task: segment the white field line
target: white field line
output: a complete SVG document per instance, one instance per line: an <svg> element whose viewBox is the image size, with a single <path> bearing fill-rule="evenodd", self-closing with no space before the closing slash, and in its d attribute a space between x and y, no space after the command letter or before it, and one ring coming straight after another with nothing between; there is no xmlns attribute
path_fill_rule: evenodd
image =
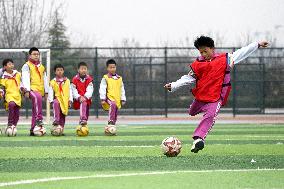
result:
<svg viewBox="0 0 284 189"><path fill-rule="evenodd" d="M98 145L100 146L94 145L92 146L87 146L85 147L104 148L153 148L160 147L160 145L140 145L142 146L136 145L122 145L108 146L104 146ZM54 148L61 147L59 148L66 147L70 148L69 147L73 148L82 147L80 146L59 146L53 145L55 146L21 146L13 147L13 149L15 149L34 148L38 147L41 148ZM209 146L218 145L233 145L235 144L231 144L215 143L217 144L212 144ZM283 144L282 142L278 142L277 143L267 144L264 145L279 145ZM1 147L0 145L0 149L11 148L11 146L9 146ZM191 144L183 144L186 146L191 146ZM241 144L244 145L251 145L249 144ZM254 145L258 145L258 144L252 144ZM260 144L259 145L263 145L264 144Z"/></svg>
<svg viewBox="0 0 284 189"><path fill-rule="evenodd" d="M262 135L264 136L258 135L250 135L252 136L247 136L240 139L236 138L220 138L215 139L213 138L207 140L241 140L251 140L248 138L269 138L273 137L278 139L273 139L276 140L282 140L284 139L284 135ZM63 140L58 139L58 137L47 139L34 140L26 140L26 137L25 140L17 140L17 136L16 138L14 138L13 142L32 142L37 141L41 142L58 141L62 142L63 141L74 141L75 139L73 138L63 138L65 137L60 138ZM133 139L121 140L100 140L104 137L102 136L93 136L97 138L95 140L91 139L77 139L76 138L76 142L85 141L100 141L123 142L133 141ZM0 140L0 142L6 142L11 141L10 138L6 137L7 138L2 138L2 140ZM137 137L138 136L133 136L133 138ZM72 135L71 137L73 137ZM149 139L151 139L150 137ZM140 141L139 139L138 141ZM141 141L143 141L142 139Z"/></svg>
<svg viewBox="0 0 284 189"><path fill-rule="evenodd" d="M84 146L87 148L92 147L105 148L103 147L110 148L151 148L158 147L161 145L145 145L139 146L135 145L127 146L120 145L110 146L98 146L94 145L92 146ZM18 148L34 148L38 147L43 148L58 147L62 148L63 147L71 147L75 148L80 147L82 148L82 146L20 146L18 147L13 147L13 149ZM11 146L8 146L4 147L0 147L0 149L3 148L11 148Z"/></svg>
<svg viewBox="0 0 284 189"><path fill-rule="evenodd" d="M142 146L134 145L122 145L108 146L104 146L98 145L100 146L94 145L90 146L86 146L84 147L105 148L153 148L160 147L160 145L140 145ZM17 149L34 148L56 148L60 147L60 148L64 147L73 148L81 147L82 148L81 146L59 146L53 145L55 146L21 146L13 147L13 149ZM217 144L212 144L209 146L220 145L233 145L235 144L231 144L215 143ZM276 142L278 143L266 144L264 145L281 145L284 143L280 142ZM7 146L3 147L0 146L0 149L11 148L11 146ZM184 144L184 146L191 146L191 144ZM240 144L243 145L251 145L249 144ZM258 144L252 144L254 145L258 145ZM263 145L264 144L260 144L259 145Z"/></svg>
<svg viewBox="0 0 284 189"><path fill-rule="evenodd" d="M185 173L205 173L226 172L248 172L269 171L284 171L284 167L283 169L242 169L222 170L194 170L174 171L165 171L149 172L131 173L111 174L100 174L85 176L79 176L61 177L57 177L45 178L37 179L23 180L8 182L4 182L0 183L0 187L17 185L28 184L38 183L54 181L71 180L95 178L105 178L126 177L137 176L158 175L170 174Z"/></svg>

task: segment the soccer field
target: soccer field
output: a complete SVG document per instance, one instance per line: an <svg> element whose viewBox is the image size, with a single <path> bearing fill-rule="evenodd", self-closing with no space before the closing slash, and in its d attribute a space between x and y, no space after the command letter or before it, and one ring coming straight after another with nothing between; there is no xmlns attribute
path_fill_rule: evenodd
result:
<svg viewBox="0 0 284 189"><path fill-rule="evenodd" d="M118 136L104 136L103 125L90 126L90 135L86 137L75 137L75 126L66 125L64 137L54 137L49 135L42 137L27 137L28 126L18 126L18 137L13 137L0 136L0 188L34 188L38 189L49 188L56 189L69 188L102 188L106 189L111 188L148 188L211 188L284 188L284 125L257 124L216 124L207 138L205 148L197 154L190 153L190 149L192 141L190 137L196 125L130 125L120 126L118 130ZM183 144L182 151L178 157L168 158L161 153L160 142L168 136L175 136L181 140ZM251 162L252 158L256 162Z"/></svg>

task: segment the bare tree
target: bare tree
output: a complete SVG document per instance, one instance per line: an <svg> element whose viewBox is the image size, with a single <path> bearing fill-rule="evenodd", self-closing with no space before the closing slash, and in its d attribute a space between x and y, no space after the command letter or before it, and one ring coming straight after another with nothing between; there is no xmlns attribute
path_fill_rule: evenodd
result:
<svg viewBox="0 0 284 189"><path fill-rule="evenodd" d="M132 67L134 69L135 65L146 63L149 63L149 57L151 56L150 52L152 52L148 49L142 49L139 42L137 41L138 40L125 38L119 43L114 44L115 47L119 47L111 50L109 55L106 55L115 58L120 62L123 64L120 64L120 69L123 75L129 78L130 78L133 73Z"/></svg>
<svg viewBox="0 0 284 189"><path fill-rule="evenodd" d="M47 41L47 31L49 27L53 20L55 10L59 9L63 4L59 4L52 1L48 4L43 0L0 0L0 33L1 31L0 40L0 46L4 48L28 47L31 46L41 46L43 47L48 46Z"/></svg>

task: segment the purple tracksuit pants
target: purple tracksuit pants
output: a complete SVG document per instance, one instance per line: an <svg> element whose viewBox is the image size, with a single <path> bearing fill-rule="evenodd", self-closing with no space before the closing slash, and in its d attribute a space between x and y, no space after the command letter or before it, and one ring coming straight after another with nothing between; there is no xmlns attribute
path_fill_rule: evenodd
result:
<svg viewBox="0 0 284 189"><path fill-rule="evenodd" d="M204 113L202 118L198 126L195 130L193 134L193 138L201 138L204 140L209 132L213 126L215 122L216 116L217 116L219 112L221 107L222 101L221 99L215 102L211 103L207 103L199 101L195 99L190 106L188 110L189 115L194 116L200 113Z"/></svg>
<svg viewBox="0 0 284 189"><path fill-rule="evenodd" d="M17 126L18 121L19 119L19 117L20 113L19 115L20 107L14 102L12 101L8 103L8 126L13 126L11 125Z"/></svg>

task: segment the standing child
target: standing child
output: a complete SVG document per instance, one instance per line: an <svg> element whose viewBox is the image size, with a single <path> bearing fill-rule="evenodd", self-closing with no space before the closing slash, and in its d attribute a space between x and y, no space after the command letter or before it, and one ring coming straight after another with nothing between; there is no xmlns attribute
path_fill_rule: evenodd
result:
<svg viewBox="0 0 284 189"><path fill-rule="evenodd" d="M64 68L61 64L57 64L54 66L55 78L50 81L50 83L48 95L48 99L50 103L52 103L54 114L53 130L61 126L60 131L62 131L59 135L63 134L63 130L65 125L65 118L68 114L68 108L71 107L71 104L73 101L72 91L70 81L68 78L64 77Z"/></svg>
<svg viewBox="0 0 284 189"><path fill-rule="evenodd" d="M240 49L233 53L225 53L219 54L215 53L214 41L210 37L202 36L194 41L194 46L198 49L201 55L189 66L190 70L188 74L183 76L175 82L166 84L165 86L169 91L173 92L179 88L179 87L196 83L195 88L191 90L195 98L188 110L190 116L194 116L202 112L204 113L203 117L197 128L195 130L192 136L194 140L190 151L196 153L204 148L204 141L207 135L215 123L215 119L220 110L221 106L225 105L231 88L230 77L230 69L236 64L248 57L249 55L260 47L267 47L268 43L264 41L259 43L256 42Z"/></svg>
<svg viewBox="0 0 284 189"><path fill-rule="evenodd" d="M43 122L42 105L43 97L47 98L48 92L48 81L46 73L45 68L40 61L40 54L39 50L35 47L32 47L29 51L29 58L27 62L23 65L22 70L22 89L26 98L28 98L32 100L32 119L30 133L31 136L34 136L34 133L35 127L43 127ZM36 130L38 129L40 128L36 128Z"/></svg>
<svg viewBox="0 0 284 189"><path fill-rule="evenodd" d="M120 109L122 105L126 104L126 99L124 86L123 82L122 77L117 74L116 71L116 64L115 60L111 59L106 62L107 71L108 73L104 75L101 81L99 90L101 103L104 110L109 111L108 125L110 125L115 126L117 119L118 113L118 109Z"/></svg>
<svg viewBox="0 0 284 189"><path fill-rule="evenodd" d="M14 63L12 59L4 59L3 62L3 73L0 80L0 84L2 89L0 89L0 95L1 99L3 96L4 100L4 105L6 109L8 112L8 122L6 131L9 128L16 127L19 119L19 111L21 107L21 101L22 101L20 89L21 75L17 70L14 70Z"/></svg>
<svg viewBox="0 0 284 189"><path fill-rule="evenodd" d="M90 75L86 74L88 73L88 67L86 63L81 61L78 65L78 74L72 78L72 87L73 97L74 99L73 106L75 110L80 109L80 119L79 124L83 126L87 125L87 123L89 115L89 109L91 104L91 100L93 92L93 82L92 84L93 79Z"/></svg>

